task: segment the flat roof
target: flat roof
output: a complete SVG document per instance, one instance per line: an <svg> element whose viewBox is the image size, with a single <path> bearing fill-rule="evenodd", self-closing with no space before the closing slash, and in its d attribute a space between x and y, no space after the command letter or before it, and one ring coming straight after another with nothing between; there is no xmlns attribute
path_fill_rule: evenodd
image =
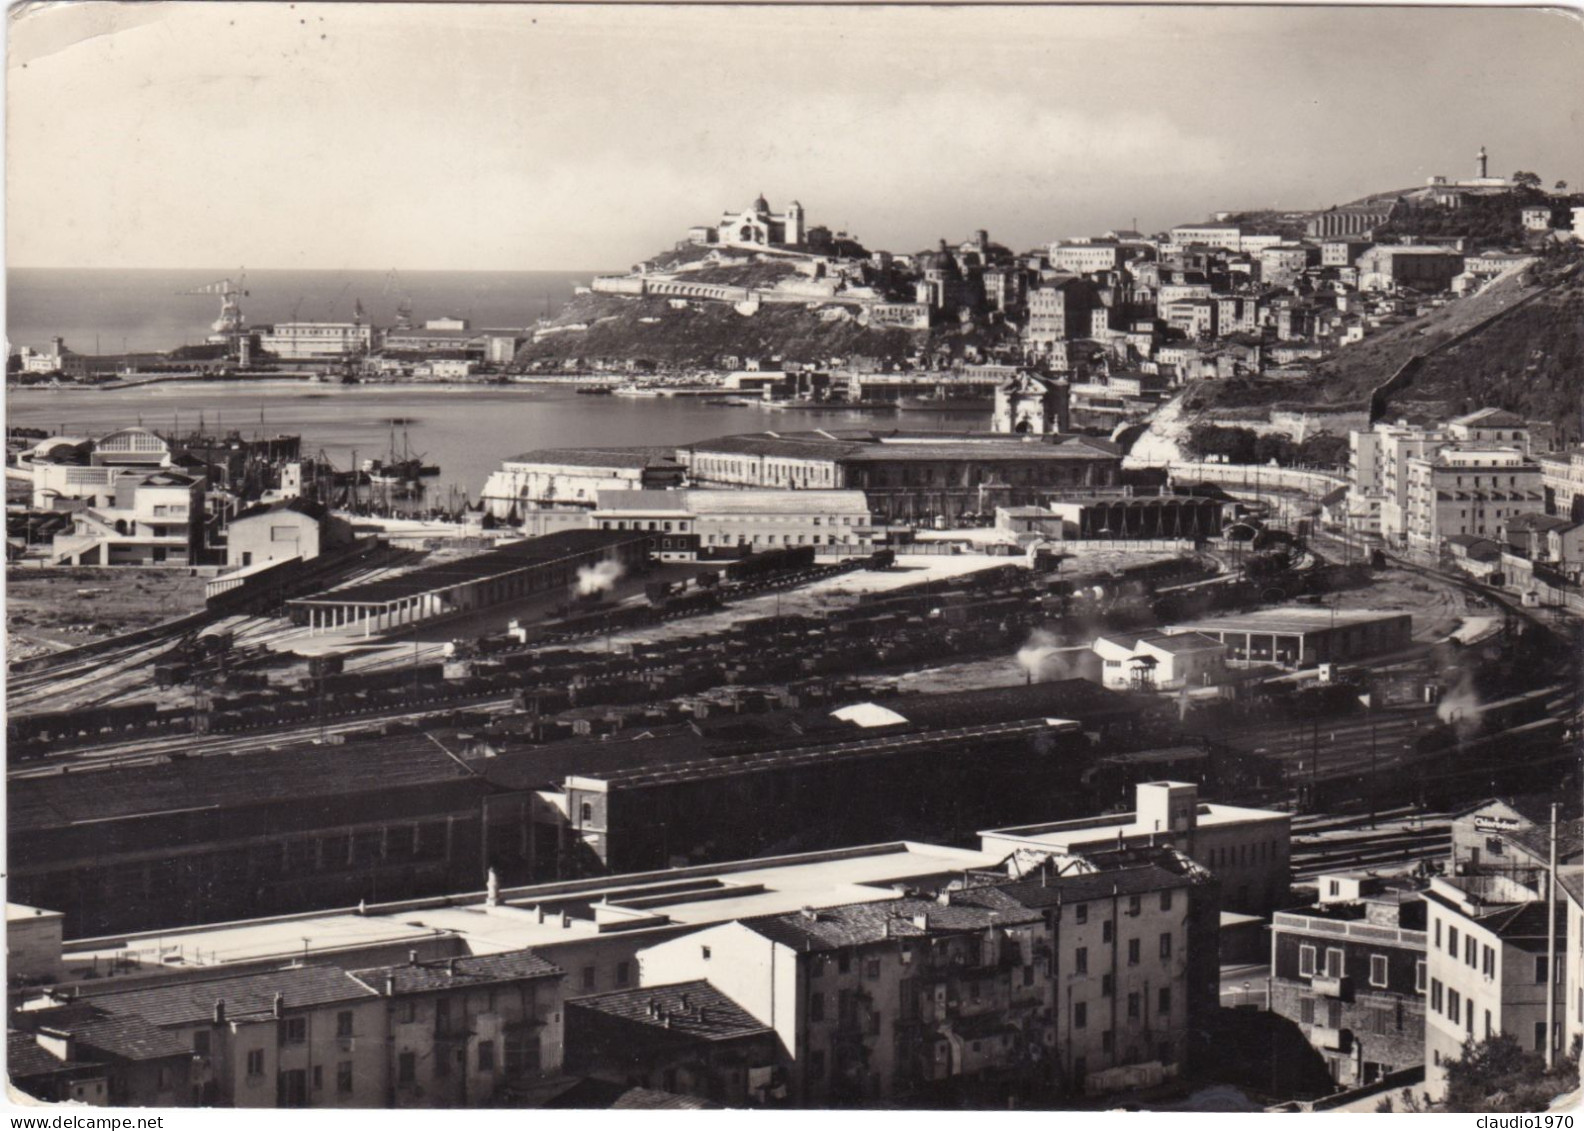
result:
<svg viewBox="0 0 1584 1131"><path fill-rule="evenodd" d="M600 937L611 930L713 925L744 917L794 912L805 906L831 906L902 898L897 886L909 880L995 867L1005 854L909 842L893 842L845 849L507 889L499 906L490 906L482 892L366 908L362 913L351 909L160 931L67 945L67 961L108 960L131 951L181 953L187 963L175 969L314 956L361 947L419 942L444 937L459 939L470 954L490 954ZM578 908L563 927L560 910Z"/></svg>
<svg viewBox="0 0 1584 1131"><path fill-rule="evenodd" d="M1277 608L1227 616L1198 619L1164 627L1168 635L1192 632L1242 631L1301 634L1405 618L1411 620L1411 614L1404 612L1380 612L1365 610L1332 610L1325 608Z"/></svg>
<svg viewBox="0 0 1584 1131"><path fill-rule="evenodd" d="M408 573L327 591L287 602L292 605L382 604L503 575L577 555L592 553L621 544L644 539L635 532L582 529L571 529L513 543L474 556L421 567Z"/></svg>
<svg viewBox="0 0 1584 1131"><path fill-rule="evenodd" d="M1065 850L1090 846L1122 837L1141 836L1164 831L1138 821L1136 812L1125 813L1044 824L980 831L981 842L990 837ZM1197 807L1197 827L1202 829L1248 822L1290 822L1291 814L1282 811L1200 802Z"/></svg>
<svg viewBox="0 0 1584 1131"><path fill-rule="evenodd" d="M649 511L677 512L700 515L777 513L782 514L803 514L815 511L869 516L869 508L863 491L843 489L818 490L704 489L679 489L675 490L599 490L596 512Z"/></svg>

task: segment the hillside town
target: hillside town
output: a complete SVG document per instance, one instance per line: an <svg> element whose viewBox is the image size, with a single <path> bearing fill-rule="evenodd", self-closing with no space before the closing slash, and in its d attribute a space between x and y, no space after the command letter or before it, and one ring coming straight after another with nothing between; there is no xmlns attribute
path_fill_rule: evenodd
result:
<svg viewBox="0 0 1584 1131"><path fill-rule="evenodd" d="M1014 253L982 231L922 253L874 252L791 203L725 210L628 274L594 276L562 311L516 331L475 330L463 318L377 330L364 321L247 327L233 286L204 364L214 377L282 363L322 378L569 381L598 413L607 396L721 398L765 412L766 428L672 443L553 446L512 453L450 513L395 518L388 503L432 472L406 451L340 469L299 437L146 427L8 434L8 1070L13 1087L38 1101L120 1107L1532 1111L1576 1090L1584 1020L1584 828L1579 667L1584 611L1584 456L1577 417L1540 409L1551 370L1467 378L1486 341L1584 288L1584 198L1527 173L1492 177L1483 147L1472 171L1319 211L1220 212L1149 236L1127 227ZM21 374L51 381L130 372L85 362L59 342L16 359ZM894 426L821 413L893 409Z"/></svg>

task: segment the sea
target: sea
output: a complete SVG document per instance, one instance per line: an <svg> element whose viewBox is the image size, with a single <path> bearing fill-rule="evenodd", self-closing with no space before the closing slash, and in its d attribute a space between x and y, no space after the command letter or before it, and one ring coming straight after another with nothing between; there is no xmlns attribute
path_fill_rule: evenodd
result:
<svg viewBox="0 0 1584 1131"><path fill-rule="evenodd" d="M411 302L416 323L444 316L467 318L477 328L524 328L571 299L575 286L605 272L492 271L254 270L219 268L186 270L11 268L6 271L6 335L10 349L45 347L58 335L72 351L85 355L165 350L204 342L221 307L218 296L182 293L229 278L243 286L242 311L249 325L289 321L350 321L359 302L373 325L390 326L403 297Z"/></svg>
<svg viewBox="0 0 1584 1131"><path fill-rule="evenodd" d="M678 445L732 433L838 427L878 427L929 430L986 428L988 421L971 414L898 413L889 411L783 409L705 404L701 398L634 398L580 395L567 386L525 383L500 386L354 385L262 380L243 382L159 382L125 389L31 388L7 390L6 422L61 434L93 436L134 424L174 431L240 432L245 435L301 434L305 453L322 453L343 470L362 460L409 452L439 466L441 475L427 483L423 505L452 508L461 498L477 500L488 475L513 455L549 447ZM7 333L12 345L45 345L57 334L78 353L164 350L203 340L219 308L218 298L177 293L228 276L221 271L12 269L7 272ZM374 325L389 325L403 293L412 300L415 322L448 314L466 318L476 327L525 327L572 296L574 286L598 272L420 272L248 271L242 309L250 325L281 320L348 320L357 300Z"/></svg>

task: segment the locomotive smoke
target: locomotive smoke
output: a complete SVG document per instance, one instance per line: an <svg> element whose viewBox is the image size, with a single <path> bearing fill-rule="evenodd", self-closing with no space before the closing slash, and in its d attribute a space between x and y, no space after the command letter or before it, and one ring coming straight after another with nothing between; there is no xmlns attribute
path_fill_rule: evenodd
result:
<svg viewBox="0 0 1584 1131"><path fill-rule="evenodd" d="M603 561L591 566L580 567L576 573L578 596L588 596L610 590L623 574L621 565L612 561Z"/></svg>

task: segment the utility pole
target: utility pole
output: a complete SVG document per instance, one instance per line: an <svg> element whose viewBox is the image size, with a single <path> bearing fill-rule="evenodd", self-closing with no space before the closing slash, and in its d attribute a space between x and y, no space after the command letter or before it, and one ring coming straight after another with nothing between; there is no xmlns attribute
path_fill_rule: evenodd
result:
<svg viewBox="0 0 1584 1131"><path fill-rule="evenodd" d="M1552 803L1551 811L1550 843L1548 881L1546 886L1548 921L1547 935L1545 1064L1548 1072L1555 1067L1556 1037L1556 987L1557 981L1556 918L1557 844L1558 814L1558 804Z"/></svg>

